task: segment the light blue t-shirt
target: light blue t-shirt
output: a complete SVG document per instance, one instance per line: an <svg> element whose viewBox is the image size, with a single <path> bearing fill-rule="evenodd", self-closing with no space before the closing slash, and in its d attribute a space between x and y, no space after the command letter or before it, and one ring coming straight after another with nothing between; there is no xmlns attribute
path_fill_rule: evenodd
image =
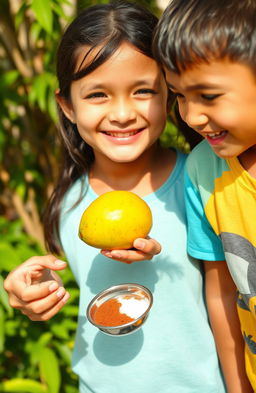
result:
<svg viewBox="0 0 256 393"><path fill-rule="evenodd" d="M186 156L177 152L176 166L167 180L156 192L144 197L145 201L149 204L153 214L153 227L149 235L158 240L162 246L162 252L150 261L127 264L109 259L101 255L98 250L83 243L77 235L80 219L84 210L97 196L86 182L88 188L85 196L78 206L62 215L61 230L61 241L72 270L80 288L80 297L78 326L73 357L73 370L80 378L80 393L225 393L225 389L221 375L213 337L208 322L203 295L203 281L199 263L186 255L186 222L183 192L183 171ZM126 282L139 283L147 287L152 291L154 300L149 316L143 327L133 334L121 337L112 337L104 334L86 320L86 309L89 302L97 293L110 286ZM63 211L67 210L79 197L81 182L77 181L67 194Z"/></svg>

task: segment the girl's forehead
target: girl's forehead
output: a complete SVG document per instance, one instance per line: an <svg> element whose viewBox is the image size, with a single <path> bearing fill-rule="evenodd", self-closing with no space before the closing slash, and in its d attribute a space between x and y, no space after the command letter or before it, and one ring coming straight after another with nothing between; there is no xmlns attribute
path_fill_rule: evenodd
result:
<svg viewBox="0 0 256 393"><path fill-rule="evenodd" d="M77 49L75 54L76 58L75 73L81 70L96 60L105 49L108 44L105 42L93 47L86 45L81 46ZM112 54L108 57L106 59L103 64L108 61L112 62L116 59L120 59L120 57L138 55L138 53L143 56L145 56L137 47L126 41L122 41L116 48L112 49ZM155 60L151 59L152 63Z"/></svg>
<svg viewBox="0 0 256 393"><path fill-rule="evenodd" d="M77 48L74 54L76 60L75 63L75 69L74 71L75 73L82 69L87 64L91 63L95 57L102 47L102 46L103 45L92 48L91 46L86 45L82 45Z"/></svg>

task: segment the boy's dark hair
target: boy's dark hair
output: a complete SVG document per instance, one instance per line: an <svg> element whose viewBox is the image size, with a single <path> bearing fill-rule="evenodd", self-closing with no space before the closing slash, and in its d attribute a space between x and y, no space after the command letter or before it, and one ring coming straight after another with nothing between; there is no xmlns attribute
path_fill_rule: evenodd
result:
<svg viewBox="0 0 256 393"><path fill-rule="evenodd" d="M256 67L256 0L172 0L164 12L157 27L153 44L155 56L160 62L170 70L177 73L185 70L198 63L227 58L232 61L243 63L247 65L254 71Z"/></svg>
<svg viewBox="0 0 256 393"><path fill-rule="evenodd" d="M90 73L106 61L118 48L124 42L130 43L145 55L152 58L152 43L153 33L158 20L151 12L138 4L121 1L115 1L108 4L103 4L92 6L86 9L69 25L62 38L57 55L57 73L59 84L59 94L68 101L70 97L70 89L72 81L79 79ZM61 202L68 188L83 174L87 172L94 160L93 150L79 135L76 125L70 122L58 106L60 122L60 134L63 145L63 153L64 159L59 178L56 186L44 215L44 231L47 248L52 252L58 253L60 249L58 242L59 234L59 223ZM87 48L99 48L95 57L89 64L84 61L89 52ZM75 72L77 58L80 53L79 49L84 47L85 54L84 59L79 66L78 72Z"/></svg>

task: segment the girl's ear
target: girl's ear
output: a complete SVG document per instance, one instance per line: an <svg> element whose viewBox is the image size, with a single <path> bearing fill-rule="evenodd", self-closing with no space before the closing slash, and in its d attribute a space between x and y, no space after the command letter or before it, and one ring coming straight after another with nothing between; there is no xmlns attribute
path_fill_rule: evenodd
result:
<svg viewBox="0 0 256 393"><path fill-rule="evenodd" d="M72 104L71 102L66 100L63 96L60 95L60 91L58 88L55 92L55 97L58 104L65 115L72 123L76 123Z"/></svg>

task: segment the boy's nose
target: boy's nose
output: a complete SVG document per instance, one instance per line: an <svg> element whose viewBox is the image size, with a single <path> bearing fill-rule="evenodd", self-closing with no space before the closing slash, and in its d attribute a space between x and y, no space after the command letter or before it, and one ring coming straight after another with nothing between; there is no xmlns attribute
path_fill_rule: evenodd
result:
<svg viewBox="0 0 256 393"><path fill-rule="evenodd" d="M208 121L208 117L206 113L202 110L201 106L193 103L189 103L182 108L180 108L180 112L181 116L186 123L192 128L195 128L204 126Z"/></svg>
<svg viewBox="0 0 256 393"><path fill-rule="evenodd" d="M130 103L124 100L120 99L112 105L108 117L111 122L114 122L125 123L136 119L136 111Z"/></svg>

